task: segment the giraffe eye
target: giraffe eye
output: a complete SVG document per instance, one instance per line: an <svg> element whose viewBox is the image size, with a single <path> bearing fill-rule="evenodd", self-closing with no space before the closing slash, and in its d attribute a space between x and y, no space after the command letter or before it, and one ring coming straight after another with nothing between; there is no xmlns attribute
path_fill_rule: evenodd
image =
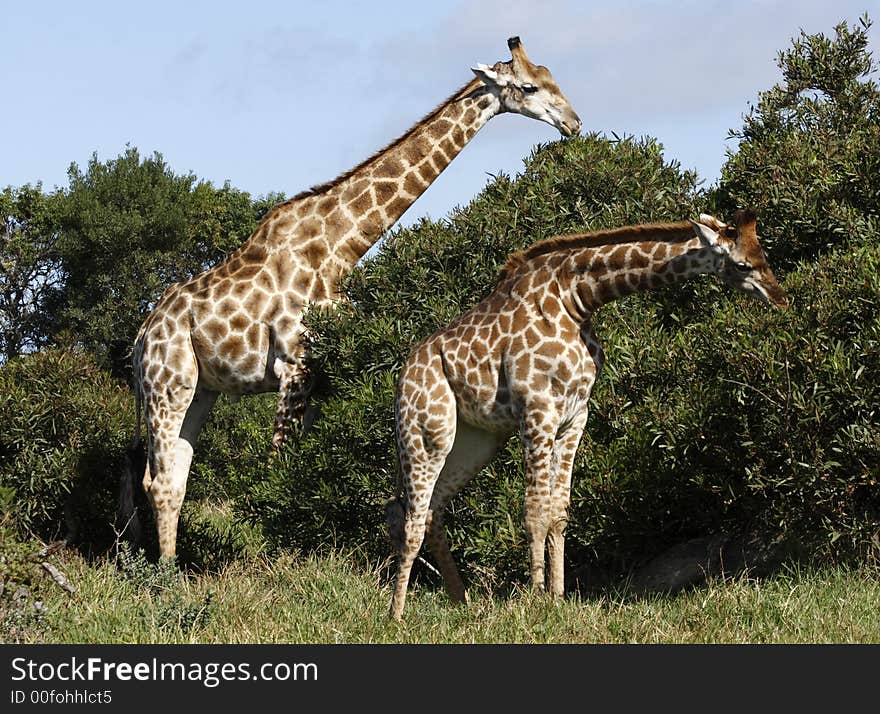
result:
<svg viewBox="0 0 880 714"><path fill-rule="evenodd" d="M538 86L531 84L522 84L522 90L527 94L532 94L538 91Z"/></svg>
<svg viewBox="0 0 880 714"><path fill-rule="evenodd" d="M741 272L749 272L752 270L752 266L746 262L736 262L735 265L736 269Z"/></svg>

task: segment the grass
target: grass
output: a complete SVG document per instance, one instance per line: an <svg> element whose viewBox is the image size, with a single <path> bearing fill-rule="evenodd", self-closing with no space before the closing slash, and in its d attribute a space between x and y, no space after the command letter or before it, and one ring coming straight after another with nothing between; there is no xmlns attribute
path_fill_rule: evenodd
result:
<svg viewBox="0 0 880 714"><path fill-rule="evenodd" d="M34 583L32 596L42 601L39 617L31 617L17 628L0 628L0 638L7 642L71 643L716 643L880 643L880 621L876 610L880 595L880 571L877 567L816 569L788 568L765 580L741 578L711 582L707 587L679 594L635 598L619 592L593 597L570 596L558 603L520 588L504 596L471 588L469 607L453 605L440 589L418 584L411 588L403 625L386 619L391 590L382 567L365 563L354 553L329 552L321 556L283 555L270 561L264 554L233 562L214 574L184 574L152 564L139 556L129 556L120 567L109 561L91 563L72 553L54 556L53 562L63 570L77 591L70 595L46 578Z"/></svg>

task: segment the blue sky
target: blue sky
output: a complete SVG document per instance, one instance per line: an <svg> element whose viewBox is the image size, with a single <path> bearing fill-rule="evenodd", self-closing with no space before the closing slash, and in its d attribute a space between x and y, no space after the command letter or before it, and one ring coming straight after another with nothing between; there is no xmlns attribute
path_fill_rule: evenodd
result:
<svg viewBox="0 0 880 714"><path fill-rule="evenodd" d="M256 196L278 190L290 195L340 174L395 138L471 77L470 65L509 59L506 37L519 34L532 60L548 66L584 122L584 131L655 137L664 145L666 157L696 170L709 185L717 179L725 157L727 129L738 128L750 102L780 78L774 57L801 30L831 34L838 21L853 23L869 8L868 0L794 1L590 2L501 0L427 3L252 0L248 3L152 0L148 3L47 1L35 4L0 0L0 26L4 47L4 108L0 115L0 186L42 182L45 188L67 185L66 170L72 161L84 166L94 151L101 161L114 158L129 144L146 154L159 150L177 173L191 172L218 185L225 181ZM534 144L559 137L553 127L518 116L495 117L403 217L405 225L426 214L438 219L469 200L497 172L517 173ZM880 59L880 27L871 29L871 50Z"/></svg>

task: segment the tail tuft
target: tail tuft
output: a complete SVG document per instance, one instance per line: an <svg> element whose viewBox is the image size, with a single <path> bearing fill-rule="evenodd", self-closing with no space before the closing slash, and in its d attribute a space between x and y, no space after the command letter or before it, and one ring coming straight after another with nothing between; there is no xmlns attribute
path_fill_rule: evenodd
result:
<svg viewBox="0 0 880 714"><path fill-rule="evenodd" d="M120 487L119 502L117 514L117 530L120 536L133 543L139 543L141 538L141 526L135 501L135 490L143 476L146 465L146 451L142 439L137 438L133 444L126 450L125 463L120 479Z"/></svg>

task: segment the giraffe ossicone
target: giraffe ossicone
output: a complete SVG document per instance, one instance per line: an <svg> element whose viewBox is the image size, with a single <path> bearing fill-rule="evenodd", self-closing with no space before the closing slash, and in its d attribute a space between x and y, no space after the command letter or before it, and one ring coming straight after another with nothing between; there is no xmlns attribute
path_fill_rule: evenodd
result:
<svg viewBox="0 0 880 714"><path fill-rule="evenodd" d="M451 498L486 464L513 434L518 434L524 447L525 477L524 519L530 555L531 586L561 596L564 591L564 532L567 523L573 461L586 424L590 394L605 357L592 326L592 315L601 305L628 294L673 283L700 274L714 274L724 282L778 308L787 307L787 297L774 276L759 241L754 212L738 211L729 225L707 214L694 221L632 226L614 230L548 238L508 257L492 293L449 325L415 345L400 375L395 402L395 420L402 493L385 507L389 533L398 555L390 616L401 620L412 564L426 539L452 600L465 601L465 588L450 552L443 525L443 513ZM545 556L549 556L549 583L545 583Z"/></svg>
<svg viewBox="0 0 880 714"><path fill-rule="evenodd" d="M331 304L340 299L339 282L437 177L489 119L502 112L513 112L548 122L566 136L579 132L580 120L546 67L532 64L518 38L508 40L512 58L488 68L474 68L475 77L391 144L340 177L301 193L271 209L253 234L222 263L166 290L140 328L133 349L133 371L139 427L130 453L140 453L140 412L143 407L146 435L146 466L139 476L155 513L161 556L174 557L178 522L196 439L218 395L279 391L272 446L275 451L284 443L294 422L309 420L308 398L312 382L305 363L302 317L306 306ZM120 524L136 539L139 528L133 508L133 477L124 473L120 493Z"/></svg>

